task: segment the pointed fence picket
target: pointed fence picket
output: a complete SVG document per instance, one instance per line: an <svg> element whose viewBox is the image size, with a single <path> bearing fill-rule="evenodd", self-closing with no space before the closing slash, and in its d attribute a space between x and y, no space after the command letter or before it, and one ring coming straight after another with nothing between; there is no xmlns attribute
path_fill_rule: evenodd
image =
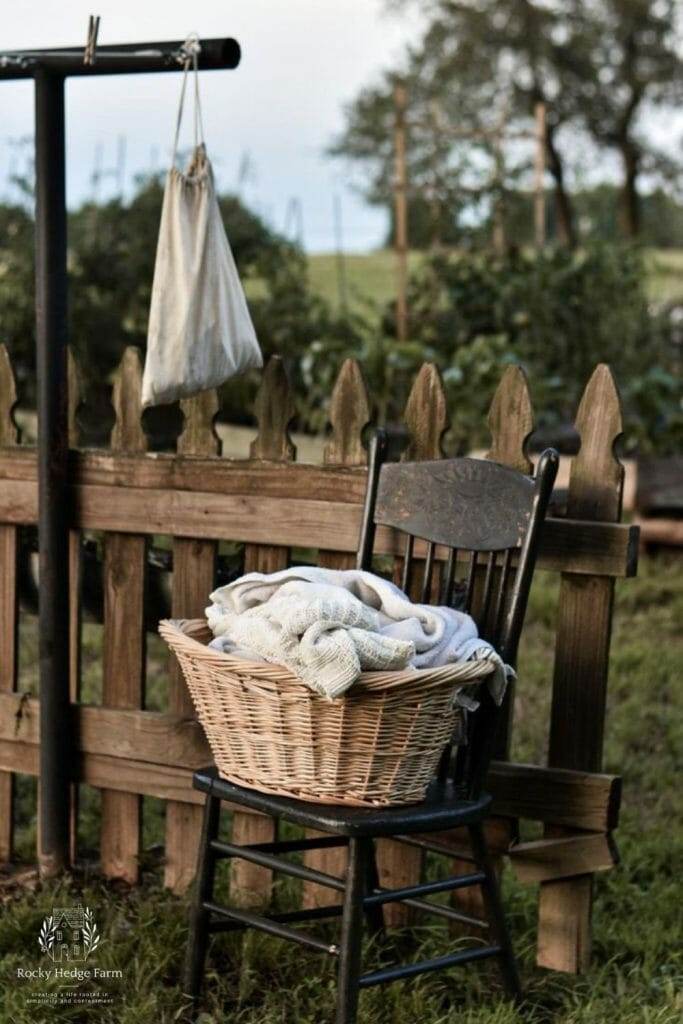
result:
<svg viewBox="0 0 683 1024"><path fill-rule="evenodd" d="M353 564L366 476L364 433L372 420L373 402L356 361L346 360L334 385L327 413L331 428L322 465L299 464L289 431L296 409L282 361L275 358L266 366L255 406L257 429L249 460L223 459L213 425L219 402L213 391L181 403L184 424L174 453L150 454L141 418L141 360L138 351L127 348L116 375L113 397L115 420L108 451L80 449L78 431L79 386L76 360L69 361L71 507L70 570L71 691L78 749L73 751L72 777L102 790L101 859L104 874L133 882L139 879L141 797L153 796L166 801L165 884L178 893L186 889L194 873L201 798L191 787L191 772L211 759L180 674L169 665L167 710L145 711L145 609L148 542L156 535L169 537L173 560L171 612L180 618L200 615L215 581L218 543L231 541L243 546L244 570L271 572L289 565L293 553L339 569ZM506 730L489 778L496 815L488 827L492 843L523 881L540 883L538 962L560 970L581 971L589 958L592 872L609 868L615 859L611 835L618 818L619 779L600 772L614 579L636 573L637 528L619 525L623 471L612 451L621 429L620 402L608 367L599 366L588 384L575 421L582 447L572 466L566 517L547 520L542 540L539 568L562 574L547 766L517 765L508 761L512 700ZM38 699L17 693L18 561L20 527L37 522L36 450L20 444L12 416L17 397L10 361L0 345L0 860L11 860L13 831L13 773L38 773ZM80 700L81 536L87 530L102 536L104 605L102 705L89 707ZM526 377L518 367L507 368L488 412L491 441L488 457L527 472L531 467L526 447L534 422ZM445 392L437 368L425 363L414 381L404 414L407 459L439 459L449 420ZM423 868L420 850L392 841L381 841L378 856L382 883L394 886L416 882ZM241 903L267 900L273 882L268 871L243 862L231 875L231 891ZM236 842L269 841L276 835L272 820L235 807L231 826ZM344 873L343 851L308 851L307 863L335 875ZM510 846L519 817L542 823L544 839ZM463 836L454 831L440 836L446 854L457 859L469 856ZM400 554L389 531L378 533L378 548L400 565ZM316 886L305 885L302 898L310 906L321 900ZM389 923L406 923L405 908L393 905ZM74 798L74 849L78 805Z"/></svg>
<svg viewBox="0 0 683 1024"><path fill-rule="evenodd" d="M207 597L214 588L217 548L216 541L182 537L173 537L172 615L178 618L196 618L203 616L207 603ZM165 883L174 892L183 892L193 880L201 826L201 808L179 801L169 801L166 808ZM220 441L214 427L214 420L219 410L218 395L213 389L181 402L183 417L183 429L177 441L177 453L182 456L219 456L221 447ZM168 710L175 715L194 718L194 708L177 662L171 658L169 673Z"/></svg>
<svg viewBox="0 0 683 1024"><path fill-rule="evenodd" d="M597 575L578 576L563 572L560 589L559 618L556 642L548 762L551 767L597 772L601 769L614 589L614 578ZM575 424L582 445L571 466L566 515L576 519L617 522L621 519L624 470L614 453L615 445L623 430L619 395L609 367L603 364L597 366L581 398ZM588 968L591 956L590 913L593 883L592 875L583 873L567 880L540 883L538 964L576 974ZM546 834L560 838L567 832L550 825Z"/></svg>
<svg viewBox="0 0 683 1024"><path fill-rule="evenodd" d="M255 413L257 421L257 435L250 448L251 459L277 464L292 462L296 459L296 449L288 431L296 411L283 363L279 357L273 357L266 366L255 404ZM257 905L270 896L273 880L272 871L244 860L233 860L230 869L230 891L232 899L240 906ZM272 842L276 837L276 823L270 818L235 809L232 818L232 836L234 841L242 844ZM246 544L244 554L244 572L271 573L286 568L290 559L289 547L281 545Z"/></svg>
<svg viewBox="0 0 683 1024"><path fill-rule="evenodd" d="M362 442L363 431L370 422L372 413L368 392L359 364L354 359L347 359L342 366L337 378L331 395L328 416L332 431L324 451L324 463L328 466L365 466L367 462L366 451ZM339 877L345 874L347 863L347 851L342 847L329 849L305 851L304 862L309 868ZM305 908L341 903L341 894L310 882L304 882L302 900ZM322 550L318 555L318 565L333 569L349 569L355 566L355 552ZM313 830L308 830L307 837L313 837L318 834Z"/></svg>
<svg viewBox="0 0 683 1024"><path fill-rule="evenodd" d="M106 534L104 540L103 587L104 595L103 683L102 702L104 707L140 710L144 705L146 635L144 613L147 539L145 535L113 531ZM131 883L137 882L139 875L141 832L141 797L137 794L103 789L102 796L101 854L103 872L107 878L120 878ZM110 448L113 453L138 454L147 451L147 439L141 424L142 361L138 349L129 346L125 352L115 379L113 394L115 422L111 432Z"/></svg>

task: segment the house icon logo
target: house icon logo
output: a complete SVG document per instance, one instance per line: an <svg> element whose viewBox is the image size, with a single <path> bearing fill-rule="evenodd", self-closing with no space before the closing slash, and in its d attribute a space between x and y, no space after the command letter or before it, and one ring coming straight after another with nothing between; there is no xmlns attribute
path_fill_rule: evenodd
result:
<svg viewBox="0 0 683 1024"><path fill-rule="evenodd" d="M74 963L86 961L99 945L100 937L94 918L93 912L79 903L76 907L53 907L52 914L44 919L41 926L38 940L41 951L55 963Z"/></svg>

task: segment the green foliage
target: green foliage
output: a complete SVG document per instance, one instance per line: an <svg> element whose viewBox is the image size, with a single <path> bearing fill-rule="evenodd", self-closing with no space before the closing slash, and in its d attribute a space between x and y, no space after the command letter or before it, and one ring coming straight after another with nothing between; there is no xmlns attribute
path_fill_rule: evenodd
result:
<svg viewBox="0 0 683 1024"><path fill-rule="evenodd" d="M163 188L160 177L142 179L130 202L114 199L103 204L87 203L69 214L69 341L79 358L93 406L106 404L106 384L126 345L145 347L148 316ZM346 344L353 332L344 318L340 318L309 286L306 261L302 251L273 232L235 196L218 198L235 259L245 287L257 333L265 358L276 352L285 357L294 383L302 388L301 360L310 347L324 338L329 345ZM18 376L25 381L22 398L30 403L34 396L34 305L33 220L24 208L0 206L0 337L8 345ZM234 422L247 417L259 379L255 373L226 384L222 398ZM304 411L316 420L310 395Z"/></svg>
<svg viewBox="0 0 683 1024"><path fill-rule="evenodd" d="M412 325L411 344L401 350L405 372L412 374L423 359L432 359L441 369L449 397L455 444L461 447L485 441L485 416L494 388L506 363L521 363L529 372L541 427L551 427L572 421L582 389L597 362L609 362L621 387L625 404L626 446L674 451L683 439L683 413L677 379L679 360L665 316L653 314L648 307L642 254L636 247L593 245L576 252L557 248L540 254L516 249L501 257L485 252L435 255L426 260L411 281L409 304Z"/></svg>
<svg viewBox="0 0 683 1024"><path fill-rule="evenodd" d="M25 378L32 370L34 346L34 227L32 219L22 206L0 205L0 340L9 346L10 352L18 356L15 372L20 379Z"/></svg>

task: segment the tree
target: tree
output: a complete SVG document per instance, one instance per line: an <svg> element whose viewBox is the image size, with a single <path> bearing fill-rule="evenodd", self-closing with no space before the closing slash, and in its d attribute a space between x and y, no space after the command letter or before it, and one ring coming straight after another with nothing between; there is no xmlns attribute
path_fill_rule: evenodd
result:
<svg viewBox="0 0 683 1024"><path fill-rule="evenodd" d="M683 63L679 55L681 33L674 0L503 0L421 0L430 21L419 43L407 52L398 72L408 85L412 129L409 135L410 179L416 189L428 187L430 165L432 181L439 181L444 203L455 203L456 213L486 193L495 193L492 180L472 181L472 166L482 168L481 154L492 156L490 142L500 110L505 108L508 131L513 138L529 130L534 107L539 100L546 104L545 148L547 167L554 184L558 240L572 246L576 240L574 209L567 182L567 153L591 146L618 150L623 168L621 215L622 232L630 237L639 231L638 183L643 174L678 183L680 168L675 156L659 151L645 133L644 112L672 107L681 97ZM363 193L373 202L386 201L386 191L391 181L391 75L386 74L377 86L364 90L347 111L347 128L330 150L361 164L368 174ZM416 0L395 0L389 5L400 10ZM515 171L518 180L525 170L523 162ZM520 147L508 146L508 160ZM429 117L435 106L440 118Z"/></svg>
<svg viewBox="0 0 683 1024"><path fill-rule="evenodd" d="M561 69L576 104L576 113L599 146L616 149L621 159L623 177L620 200L620 220L622 233L628 238L638 235L642 223L638 185L643 173L675 180L679 169L669 155L660 151L647 137L643 115L657 108L672 108L683 99L683 60L679 51L683 42L676 0L572 0L568 20L571 29L567 48L572 57L563 59Z"/></svg>
<svg viewBox="0 0 683 1024"><path fill-rule="evenodd" d="M548 168L554 180L559 239L571 245L576 240L571 200L567 190L565 163L558 137L573 115L573 108L567 103L559 75L556 50L562 46L559 12L526 0L484 0L462 3L451 0L435 0L427 6L431 21L418 46L410 50L398 72L407 83L409 98L409 177L414 190L430 187L429 166L439 168L430 178L439 182L443 204L451 203L456 213L487 196L489 200L501 184L492 173L496 132L502 115L511 134L528 132L536 102L545 101L548 111L545 140ZM347 129L332 145L331 152L361 164L367 174L364 195L372 202L387 202L387 186L391 181L392 76L387 74L377 87L364 89L347 111ZM526 168L525 160L510 172L514 182ZM410 0L394 3L396 7L406 6Z"/></svg>

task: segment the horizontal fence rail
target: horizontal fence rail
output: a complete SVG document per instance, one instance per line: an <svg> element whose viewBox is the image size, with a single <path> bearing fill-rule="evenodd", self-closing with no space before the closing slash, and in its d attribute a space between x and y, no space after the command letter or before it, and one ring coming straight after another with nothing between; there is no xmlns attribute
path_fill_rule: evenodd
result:
<svg viewBox="0 0 683 1024"><path fill-rule="evenodd" d="M117 372L112 401L115 417L109 450L79 450L77 411L80 401L78 369L71 358L69 374L70 442L69 471L73 749L69 772L74 784L73 851L76 855L79 782L102 789L101 862L105 875L138 881L141 846L142 796L166 801L165 881L171 889L182 893L192 880L200 825L200 795L191 788L191 772L212 760L179 670L169 663L165 711L146 710L146 608L149 616L149 549L153 537L167 537L170 609L175 617L200 617L216 578L219 541L242 544L243 571L276 571L290 564L293 549L303 549L321 565L340 569L353 565L366 478L366 455L361 436L373 417L373 404L355 360L344 362L327 407L331 430L322 465L299 464L288 429L296 411L281 360L274 358L265 369L256 405L258 427L248 460L224 460L212 423L219 409L214 391L180 403L185 422L174 454L149 453L141 419L141 358L136 349L127 349ZM619 400L608 368L599 366L588 384L575 422L583 444L572 465L566 517L552 517L545 523L539 565L562 576L550 734L550 767L495 761L489 779L495 815L487 829L497 858L508 857L518 880L541 884L539 960L547 966L576 972L586 967L590 956L590 886L593 873L611 868L617 856L611 834L618 821L620 779L600 772L613 580L636 574L638 530L619 522L623 473L612 452L621 427ZM0 860L12 857L14 774L37 774L40 748L38 697L20 692L18 664L20 530L37 522L37 452L20 442L13 418L17 397L10 361L0 345ZM525 450L534 422L524 371L509 366L495 394L488 419L492 440L488 457L528 473L532 465ZM448 422L447 402L437 369L425 363L415 380L403 417L408 436L404 459L439 459ZM83 595L85 530L99 535L97 561L101 568L102 704L86 704L80 696ZM420 881L425 842L408 837L378 843L382 888L409 889ZM230 880L236 902L246 906L267 896L273 879L266 863L235 862ZM301 846L309 876L344 874L346 847L315 844L313 832ZM274 821L234 807L231 837L236 844L268 844L276 838ZM426 838L426 844L466 866L470 850L459 830ZM452 907L466 921L484 916L476 890L453 892ZM518 818L542 823L545 837L533 842L515 842ZM378 551L399 565L401 555L393 532L378 530ZM304 882L303 907L314 908L331 899L315 882ZM407 923L415 907L387 904L389 923Z"/></svg>

